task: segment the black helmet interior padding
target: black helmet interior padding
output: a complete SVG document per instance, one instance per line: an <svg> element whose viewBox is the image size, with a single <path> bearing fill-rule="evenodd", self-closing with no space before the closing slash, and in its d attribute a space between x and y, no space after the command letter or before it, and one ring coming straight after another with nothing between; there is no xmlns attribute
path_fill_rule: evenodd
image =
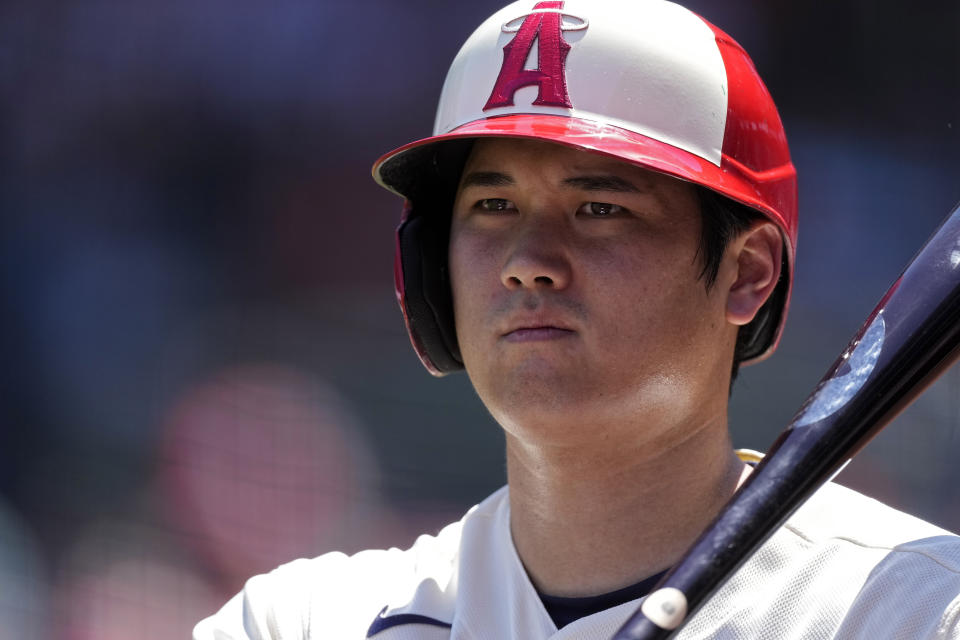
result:
<svg viewBox="0 0 960 640"><path fill-rule="evenodd" d="M383 181L404 195L410 203L407 217L397 230L404 287L403 296L408 328L421 356L429 360L438 376L464 369L456 333L448 266L448 249L451 214L459 179L472 146L472 140L454 140L414 150L387 163L382 170Z"/></svg>
<svg viewBox="0 0 960 640"><path fill-rule="evenodd" d="M452 295L448 276L447 251L449 232L449 223L443 226L437 216L411 216L397 230L401 254L404 288L403 296L408 325L421 354L427 357L440 375L464 369L455 330Z"/></svg>

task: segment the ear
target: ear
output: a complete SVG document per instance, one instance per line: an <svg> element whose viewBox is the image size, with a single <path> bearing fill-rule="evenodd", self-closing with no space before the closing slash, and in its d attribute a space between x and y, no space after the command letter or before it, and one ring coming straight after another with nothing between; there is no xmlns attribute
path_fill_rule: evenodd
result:
<svg viewBox="0 0 960 640"><path fill-rule="evenodd" d="M782 260L783 245L780 232L772 222L758 221L732 241L728 249L731 253L730 259L736 261L736 277L728 291L726 310L727 319L731 324L743 326L749 323L775 289L780 275Z"/></svg>

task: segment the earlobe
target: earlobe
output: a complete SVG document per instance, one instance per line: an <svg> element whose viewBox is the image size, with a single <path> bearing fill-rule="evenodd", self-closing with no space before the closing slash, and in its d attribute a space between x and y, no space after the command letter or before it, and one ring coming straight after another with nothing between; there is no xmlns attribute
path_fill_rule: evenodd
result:
<svg viewBox="0 0 960 640"><path fill-rule="evenodd" d="M732 259L736 260L736 276L728 291L726 313L728 321L732 324L741 326L750 323L758 311L773 292L779 279L782 261L783 243L779 230L771 222L757 222L733 241L728 250L733 252Z"/></svg>

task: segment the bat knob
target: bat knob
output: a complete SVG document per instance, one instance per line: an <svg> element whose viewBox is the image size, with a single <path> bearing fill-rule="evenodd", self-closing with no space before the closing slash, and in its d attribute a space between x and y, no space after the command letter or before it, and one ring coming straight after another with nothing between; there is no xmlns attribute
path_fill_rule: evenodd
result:
<svg viewBox="0 0 960 640"><path fill-rule="evenodd" d="M648 595L643 602L638 613L633 616L619 631L613 640L659 640L669 638L673 630L678 628L685 620L688 610L687 599L683 592L673 587L665 587L656 590Z"/></svg>

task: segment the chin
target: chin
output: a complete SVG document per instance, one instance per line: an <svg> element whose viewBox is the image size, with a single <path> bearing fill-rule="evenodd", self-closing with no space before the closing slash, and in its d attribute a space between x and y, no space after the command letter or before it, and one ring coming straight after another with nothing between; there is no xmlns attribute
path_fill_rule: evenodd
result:
<svg viewBox="0 0 960 640"><path fill-rule="evenodd" d="M554 408L529 406L520 408L512 407L505 411L490 412L507 435L528 445L541 446L582 447L596 438L591 429L584 429L584 423L579 416L568 411L558 411Z"/></svg>
<svg viewBox="0 0 960 640"><path fill-rule="evenodd" d="M471 381L486 404L489 400L498 404L514 403L525 404L529 403L550 405L568 400L571 390L584 388L583 367L572 366L568 363L559 364L550 358L539 355L533 355L522 359L502 358L479 374L474 370L467 368Z"/></svg>
<svg viewBox="0 0 960 640"><path fill-rule="evenodd" d="M682 379L662 374L628 381L621 377L611 379L622 381L620 385L609 385L610 378L587 375L581 371L582 375L551 375L531 376L528 371L518 376L506 373L490 378L491 384L477 389L482 401L495 419L508 433L527 441L575 444L585 437L592 442L596 437L596 429L608 428L612 433L624 428L641 440L647 437L655 437L654 433L640 433L636 431L637 425L645 425L645 431L651 427L696 422L696 413L701 409ZM607 380L608 384L596 384L597 379Z"/></svg>
<svg viewBox="0 0 960 640"><path fill-rule="evenodd" d="M552 441L556 443L571 442L586 435L585 427L613 419L616 412L616 402L611 403L608 398L585 389L583 384L569 385L554 379L533 379L526 377L518 384L510 384L509 380L501 379L502 383L478 392L486 407L497 422L509 433L523 440L534 440L544 443Z"/></svg>

